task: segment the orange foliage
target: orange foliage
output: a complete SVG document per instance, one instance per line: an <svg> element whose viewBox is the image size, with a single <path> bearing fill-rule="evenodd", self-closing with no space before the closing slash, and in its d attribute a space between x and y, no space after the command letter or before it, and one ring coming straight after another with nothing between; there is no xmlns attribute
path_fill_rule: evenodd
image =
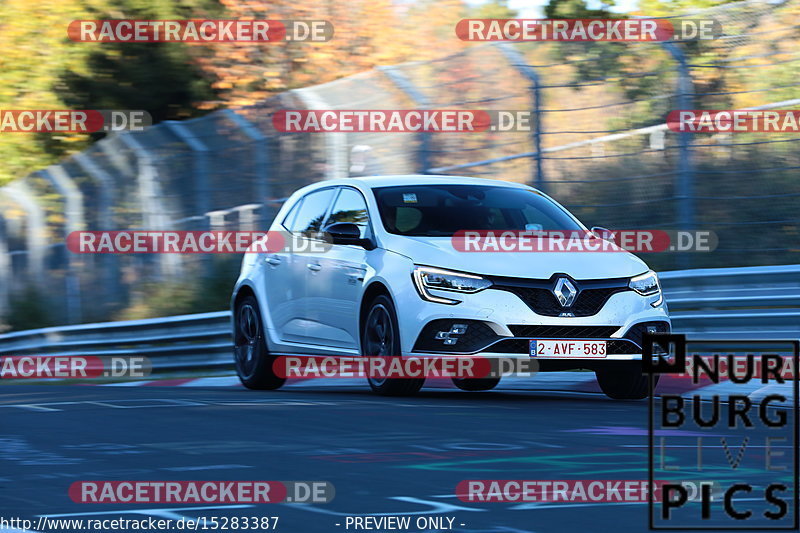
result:
<svg viewBox="0 0 800 533"><path fill-rule="evenodd" d="M312 0L301 5L290 0L277 0L267 3L245 0L221 0L227 11L225 18L237 19L304 20L327 20L334 26L334 37L328 42L219 43L195 47L196 60L208 77L213 87L219 91L219 101L202 103L202 108L251 105L281 91L330 81L379 66L438 57L462 50L467 44L457 39L454 32L455 24L466 15L466 8L461 0L425 0L404 5L387 0L353 0L346 2L327 0Z"/></svg>

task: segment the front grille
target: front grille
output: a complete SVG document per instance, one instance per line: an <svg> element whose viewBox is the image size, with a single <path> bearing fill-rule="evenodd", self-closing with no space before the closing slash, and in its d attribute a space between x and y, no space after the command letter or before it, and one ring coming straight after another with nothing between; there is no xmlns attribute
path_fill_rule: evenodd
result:
<svg viewBox="0 0 800 533"><path fill-rule="evenodd" d="M414 346L413 351L422 352L442 352L465 353L478 352L500 337L485 323L477 320L457 319L438 319L430 322L423 328ZM447 334L448 338L455 340L454 344L446 344L444 339L437 339L436 334L442 332L450 332L455 325L467 326L466 332L458 334Z"/></svg>
<svg viewBox="0 0 800 533"><path fill-rule="evenodd" d="M607 346L607 354L640 354L641 350L639 346L625 340L609 340Z"/></svg>
<svg viewBox="0 0 800 533"><path fill-rule="evenodd" d="M612 336L619 328L619 326L574 326L552 325L507 325L514 337L524 337L538 339L550 338L563 339L572 339L607 338Z"/></svg>
<svg viewBox="0 0 800 533"><path fill-rule="evenodd" d="M494 278L492 288L507 291L516 295L532 310L538 315L555 317L564 315L568 316L583 317L596 315L613 294L629 290L627 278L619 278L603 280L587 280L579 281L571 280L577 289L578 293L572 305L568 307L562 306L552 291L558 278L566 276L555 275L548 280L532 280L516 278Z"/></svg>

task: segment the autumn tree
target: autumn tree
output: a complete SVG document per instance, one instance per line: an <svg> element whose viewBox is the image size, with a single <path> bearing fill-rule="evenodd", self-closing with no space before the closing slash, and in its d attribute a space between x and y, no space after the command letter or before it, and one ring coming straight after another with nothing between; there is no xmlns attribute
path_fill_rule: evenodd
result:
<svg viewBox="0 0 800 533"><path fill-rule="evenodd" d="M185 118L201 113L198 104L213 98L213 91L189 53L186 45L179 43L84 43L69 41L66 29L72 20L124 18L161 19L186 18L193 15L222 13L221 6L214 0L183 0L165 3L155 0L6 0L0 6L0 109L146 109L156 120ZM65 155L81 150L92 140L92 136L82 134L22 133L5 133L0 136L0 184L25 175L55 162Z"/></svg>
<svg viewBox="0 0 800 533"><path fill-rule="evenodd" d="M328 0L313 0L300 4L287 0L266 3L246 0L222 0L230 19L327 20L334 26L334 38L327 42L221 43L195 49L198 63L211 81L211 86L219 95L218 99L204 104L208 108L224 105L240 106L252 104L280 91L327 82L379 66L443 56L458 51L466 45L455 37L454 28L458 20L466 15L466 9L461 0L423 0L408 4L400 4L387 0L354 0L347 2Z"/></svg>

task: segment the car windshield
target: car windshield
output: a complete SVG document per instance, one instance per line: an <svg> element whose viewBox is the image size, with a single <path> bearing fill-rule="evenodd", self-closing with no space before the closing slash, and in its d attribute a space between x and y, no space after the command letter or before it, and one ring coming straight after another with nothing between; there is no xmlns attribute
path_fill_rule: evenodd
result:
<svg viewBox="0 0 800 533"><path fill-rule="evenodd" d="M582 230L582 226L562 209L542 195L532 190L499 186L481 185L428 184L374 188L374 191L383 225L388 232L408 236L427 236L431 237L450 236L461 230Z"/></svg>

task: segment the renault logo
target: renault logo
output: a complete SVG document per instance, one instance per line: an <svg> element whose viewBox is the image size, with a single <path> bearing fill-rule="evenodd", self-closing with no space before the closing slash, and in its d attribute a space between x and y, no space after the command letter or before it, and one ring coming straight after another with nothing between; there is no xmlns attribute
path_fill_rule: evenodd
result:
<svg viewBox="0 0 800 533"><path fill-rule="evenodd" d="M569 279L562 277L557 280L552 293L555 295L562 307L570 307L574 302L577 295L577 290L574 284Z"/></svg>

